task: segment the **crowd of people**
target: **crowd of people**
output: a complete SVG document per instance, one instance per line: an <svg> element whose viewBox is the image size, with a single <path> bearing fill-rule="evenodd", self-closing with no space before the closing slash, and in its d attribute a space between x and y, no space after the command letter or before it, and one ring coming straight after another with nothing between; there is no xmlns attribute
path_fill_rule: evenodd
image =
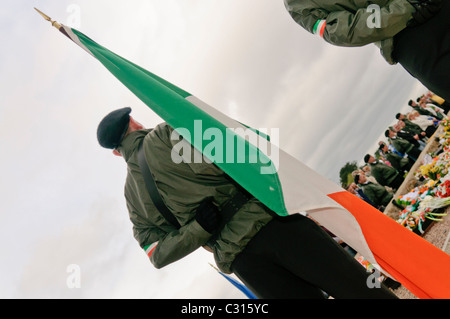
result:
<svg viewBox="0 0 450 319"><path fill-rule="evenodd" d="M377 150L372 154L365 154L364 159L364 166L352 172L353 182L347 187L348 191L363 199L373 206L382 211L391 203L398 205L393 198L396 191L401 185L414 164L418 159L428 140L433 135L440 123L447 115L450 109L450 103L431 92L427 93L417 98L415 102L411 99L408 103L412 110L406 114L400 113L396 114L396 123L385 130L386 141L379 141Z"/></svg>

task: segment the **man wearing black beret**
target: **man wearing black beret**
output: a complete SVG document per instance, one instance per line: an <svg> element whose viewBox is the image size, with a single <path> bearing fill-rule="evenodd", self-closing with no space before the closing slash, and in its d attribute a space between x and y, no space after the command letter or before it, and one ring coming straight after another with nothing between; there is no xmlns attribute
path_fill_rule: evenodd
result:
<svg viewBox="0 0 450 319"><path fill-rule="evenodd" d="M129 127L130 122L130 118L131 108L126 107L114 111L108 114L100 123L98 127L97 133L97 137L100 145L105 148L112 149L116 149L126 134Z"/></svg>
<svg viewBox="0 0 450 319"><path fill-rule="evenodd" d="M364 158L365 163L369 163L371 174L377 181L380 185L387 186L392 188L396 190L400 187L404 180L403 176L394 168L380 161L377 161L371 154L366 154Z"/></svg>
<svg viewBox="0 0 450 319"><path fill-rule="evenodd" d="M277 216L255 198L248 194L213 163L194 161L196 150L184 140L166 123L159 124L153 129L146 129L131 117L129 107L110 112L99 124L97 135L100 145L113 150L114 154L122 156L127 164L127 176L125 186L125 198L135 238L156 268L161 268L186 256L202 246L213 253L218 268L223 272L236 274L258 298L325 298L324 291L335 298L370 298L397 299L384 285L371 289L367 284L370 274L314 221L300 214L284 217ZM177 222L170 221L151 197L141 170L142 166L148 166L163 203ZM188 161L174 162L172 152L179 143L185 143L184 151L191 150ZM142 163L142 151L145 159Z"/></svg>

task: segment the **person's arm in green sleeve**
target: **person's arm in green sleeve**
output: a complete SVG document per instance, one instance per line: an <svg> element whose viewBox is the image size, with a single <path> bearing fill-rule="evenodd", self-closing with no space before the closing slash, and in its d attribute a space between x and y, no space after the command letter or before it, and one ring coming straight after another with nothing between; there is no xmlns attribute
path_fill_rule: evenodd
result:
<svg viewBox="0 0 450 319"><path fill-rule="evenodd" d="M391 38L404 29L412 18L412 15L415 11L414 7L406 0L393 0L386 5L381 7L377 6L360 8L354 12L345 10L327 12L321 8L305 9L300 10L301 6L299 0L289 1L288 8L292 17L300 24L306 28L310 27L309 31L321 36L329 43L339 46L362 46L371 43ZM379 18L379 26L373 25Z"/></svg>
<svg viewBox="0 0 450 319"><path fill-rule="evenodd" d="M143 224L136 220L133 223L133 229L134 237L145 251L154 266L159 269L184 257L191 253L200 247L205 245L216 229L218 222L217 207L210 201L203 201L196 210L196 215L189 222L178 229L174 226L167 224L163 228L155 225ZM133 210L133 204L127 203L129 209L131 209L131 215L136 215Z"/></svg>
<svg viewBox="0 0 450 319"><path fill-rule="evenodd" d="M178 230L174 226L170 232L165 232L156 226L147 226L143 227L135 226L133 228L134 236L138 241L140 245L145 251L154 267L158 269L183 258L205 244L211 236L194 218L191 222L183 226Z"/></svg>
<svg viewBox="0 0 450 319"><path fill-rule="evenodd" d="M377 7L370 11L366 8L359 9L354 13L347 11L340 11L332 12L327 16L325 29L322 37L329 43L341 46L360 46L394 37L398 33L406 27L409 20L411 20L414 9L406 0L394 0L384 7L379 7L379 26L376 25Z"/></svg>

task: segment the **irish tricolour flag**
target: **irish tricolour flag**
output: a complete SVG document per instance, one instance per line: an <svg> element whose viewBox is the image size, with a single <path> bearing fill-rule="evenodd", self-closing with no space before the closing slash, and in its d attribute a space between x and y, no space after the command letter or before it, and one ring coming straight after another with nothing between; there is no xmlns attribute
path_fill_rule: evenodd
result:
<svg viewBox="0 0 450 319"><path fill-rule="evenodd" d="M100 62L122 83L151 109L182 135L190 143L264 204L281 216L302 212L306 212L319 223L346 242L372 263L399 281L419 298L450 298L450 256L440 250L353 195L347 192L285 152L272 143L262 149L256 141L261 141L261 135L203 102L198 98L131 62L108 50L77 30L57 23L43 15L48 20L66 36ZM223 150L220 154L205 150L203 139L198 137L199 132L202 138L210 131L221 132ZM230 160L229 154L237 154L242 143L246 146L246 154L238 154L245 160Z"/></svg>

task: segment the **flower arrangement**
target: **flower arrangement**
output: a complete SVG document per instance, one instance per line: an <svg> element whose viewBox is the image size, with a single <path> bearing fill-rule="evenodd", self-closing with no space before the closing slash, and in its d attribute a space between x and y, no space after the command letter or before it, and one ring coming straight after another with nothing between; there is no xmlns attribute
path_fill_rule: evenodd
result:
<svg viewBox="0 0 450 319"><path fill-rule="evenodd" d="M446 180L438 186L436 192L436 196L442 198L450 197L450 180Z"/></svg>
<svg viewBox="0 0 450 319"><path fill-rule="evenodd" d="M425 184L414 188L408 193L404 195L399 196L397 199L397 203L403 206L416 205L421 199L428 195L434 194L435 190L435 186L437 185L437 181L431 180Z"/></svg>
<svg viewBox="0 0 450 319"><path fill-rule="evenodd" d="M365 271L371 272L376 268L366 259L362 256L359 256L356 260L367 270Z"/></svg>
<svg viewBox="0 0 450 319"><path fill-rule="evenodd" d="M425 165L420 166L418 175L415 177L419 177L423 176L424 178L431 179L437 181L442 177L444 177L449 172L450 164L450 153L445 151L432 159L431 162L429 160Z"/></svg>
<svg viewBox="0 0 450 319"><path fill-rule="evenodd" d="M447 198L442 198L430 196L428 194L419 205L419 209L427 214L426 218L437 221L441 221L443 219L437 217L442 217L447 215L447 213L439 213L432 211L434 210L445 207L449 205L450 205L450 198L446 197Z"/></svg>
<svg viewBox="0 0 450 319"><path fill-rule="evenodd" d="M397 222L409 229L414 231L417 230L421 233L424 233L423 227L426 220L435 221L441 221L443 217L448 214L443 212L443 208L450 205L450 118L445 118L441 123L444 129L443 133L439 137L440 144L443 145L443 151L439 155L427 154L424 158L423 163L414 176L418 179L423 179L427 180L426 184L416 187L406 194L396 198L397 203L405 207L400 213Z"/></svg>
<svg viewBox="0 0 450 319"><path fill-rule="evenodd" d="M443 130L444 130L443 134L439 135L439 143L444 146L443 147L446 154L449 149L450 149L450 119L448 118L446 118L442 120L441 125L443 126Z"/></svg>
<svg viewBox="0 0 450 319"><path fill-rule="evenodd" d="M446 118L442 119L441 124L443 127L445 132L450 132L450 119L448 117L444 117Z"/></svg>
<svg viewBox="0 0 450 319"><path fill-rule="evenodd" d="M432 163L425 165L421 166L420 169L420 174L426 178L429 178L433 180L437 180L440 178L440 174L441 172L439 167L437 166L435 166L436 161L433 161Z"/></svg>
<svg viewBox="0 0 450 319"><path fill-rule="evenodd" d="M445 183L440 184L435 181L430 181L426 184L415 188L408 193L397 198L397 203L403 206L407 206L400 213L397 222L411 230L417 229L420 233L424 233L423 226L424 222L428 219L434 221L441 221L443 217L447 215L446 213L437 212L439 209L450 205L450 180L446 180ZM439 197L444 193L446 197Z"/></svg>

